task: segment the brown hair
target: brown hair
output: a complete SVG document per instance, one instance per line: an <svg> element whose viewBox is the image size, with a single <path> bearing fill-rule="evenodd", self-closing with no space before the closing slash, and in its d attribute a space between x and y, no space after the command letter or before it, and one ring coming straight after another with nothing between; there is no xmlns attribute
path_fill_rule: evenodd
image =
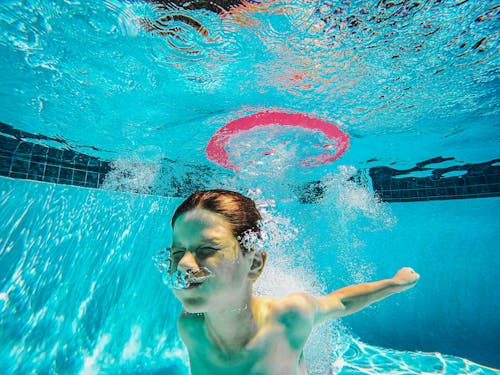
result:
<svg viewBox="0 0 500 375"><path fill-rule="evenodd" d="M173 227L178 217L182 214L193 209L198 208L205 209L221 215L231 223L233 231L233 235L241 242L243 235L247 232L251 232L256 233L259 238L261 230L260 225L261 216L253 200L239 193L232 191L219 189L214 190L200 191L194 193L187 198L175 211L171 221L171 226ZM244 250L249 251L251 250L241 246Z"/></svg>

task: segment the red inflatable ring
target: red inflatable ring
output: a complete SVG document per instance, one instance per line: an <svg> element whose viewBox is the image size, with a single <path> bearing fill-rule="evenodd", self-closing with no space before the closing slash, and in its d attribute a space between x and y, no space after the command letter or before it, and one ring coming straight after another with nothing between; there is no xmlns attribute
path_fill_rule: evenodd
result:
<svg viewBox="0 0 500 375"><path fill-rule="evenodd" d="M317 166L332 162L337 159L346 151L349 146L349 135L343 132L335 125L319 119L313 118L301 113L288 113L269 111L264 111L238 119L228 123L219 129L211 138L206 148L206 154L208 159L225 168L236 170L242 169L234 164L230 161L229 155L226 149L227 144L233 136L239 133L247 131L255 127L260 126L276 125L298 127L323 133L329 139L335 141L336 154L322 153L306 159L299 164L302 166Z"/></svg>

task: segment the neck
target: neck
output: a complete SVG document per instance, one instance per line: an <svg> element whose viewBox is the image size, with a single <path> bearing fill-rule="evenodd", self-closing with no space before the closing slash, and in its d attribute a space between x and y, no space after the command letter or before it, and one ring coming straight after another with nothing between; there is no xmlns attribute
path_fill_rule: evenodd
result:
<svg viewBox="0 0 500 375"><path fill-rule="evenodd" d="M222 351L226 353L236 352L244 348L245 346L255 334L257 330L257 325L252 310L253 297L250 293L248 296L233 308L222 311L209 312L205 313L205 320L207 333L210 340Z"/></svg>

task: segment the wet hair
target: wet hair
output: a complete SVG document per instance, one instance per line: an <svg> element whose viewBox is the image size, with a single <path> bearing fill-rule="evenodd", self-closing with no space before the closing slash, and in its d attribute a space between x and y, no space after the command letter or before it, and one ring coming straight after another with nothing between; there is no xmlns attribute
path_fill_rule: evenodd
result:
<svg viewBox="0 0 500 375"><path fill-rule="evenodd" d="M200 191L194 193L187 198L175 211L171 221L171 226L173 227L178 217L182 214L196 208L204 209L221 215L231 223L233 235L239 240L242 249L247 252L252 251L243 245L242 240L246 234L255 234L259 239L261 232L260 222L262 218L253 200L237 192L219 189L214 190Z"/></svg>

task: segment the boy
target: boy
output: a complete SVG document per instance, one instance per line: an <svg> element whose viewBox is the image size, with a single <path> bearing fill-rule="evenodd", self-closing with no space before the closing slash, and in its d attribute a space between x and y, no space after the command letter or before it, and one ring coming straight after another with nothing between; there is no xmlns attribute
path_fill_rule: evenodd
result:
<svg viewBox="0 0 500 375"><path fill-rule="evenodd" d="M401 268L393 278L370 283L349 286L320 297L304 293L294 293L284 297L256 296L252 295L252 285L262 272L266 259L266 252L253 249L245 239L252 236L260 237L260 215L253 201L238 193L225 190L212 190L194 193L178 207L172 218L173 238L169 256L168 272L180 282L173 289L174 294L185 307L178 321L179 333L189 352L191 374L196 375L278 375L307 374L302 350L313 327L328 319L335 319L355 312L378 300L413 287L420 276L410 268Z"/></svg>

